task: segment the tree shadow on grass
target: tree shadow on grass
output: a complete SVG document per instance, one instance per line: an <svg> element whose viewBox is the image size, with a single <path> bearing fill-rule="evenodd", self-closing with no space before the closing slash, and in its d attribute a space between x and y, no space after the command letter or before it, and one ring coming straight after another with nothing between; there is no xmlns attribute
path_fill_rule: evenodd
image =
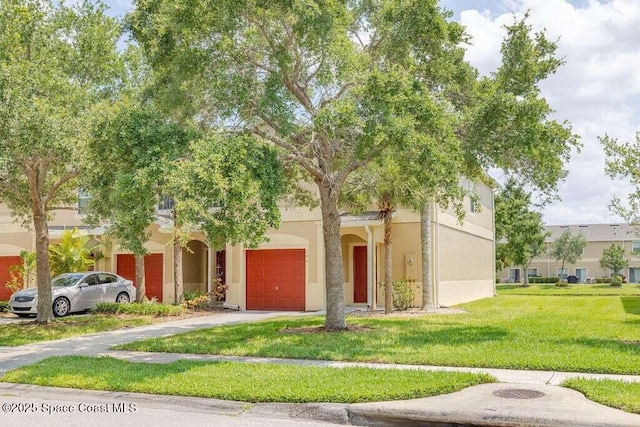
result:
<svg viewBox="0 0 640 427"><path fill-rule="evenodd" d="M640 315L640 297L626 296L620 298L624 308L625 312L629 314Z"/></svg>
<svg viewBox="0 0 640 427"><path fill-rule="evenodd" d="M598 348L598 349L609 350L616 352L627 353L631 353L640 357L640 340L627 340L629 341L612 339L590 338L579 338L571 341L581 345Z"/></svg>

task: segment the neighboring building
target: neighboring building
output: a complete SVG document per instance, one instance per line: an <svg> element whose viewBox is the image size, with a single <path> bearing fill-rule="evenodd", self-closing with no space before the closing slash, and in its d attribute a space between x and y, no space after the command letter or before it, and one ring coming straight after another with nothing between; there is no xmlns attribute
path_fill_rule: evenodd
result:
<svg viewBox="0 0 640 427"><path fill-rule="evenodd" d="M220 275L229 286L225 302L244 310L321 310L325 308L324 250L320 210L301 207L282 208L281 228L267 232L268 241L255 250L236 246L227 246L222 252L210 250L202 233L193 233L188 250L183 250L183 268L185 291L208 291L214 278ZM463 224L459 223L452 211L437 209L432 219L433 259L433 292L438 305L447 306L495 295L495 265L493 227L493 189L485 184L475 185L482 211L472 214L471 200L464 200L469 209ZM357 216L343 215L341 230L345 296L345 304L363 306L380 305L384 298L378 283L383 278L383 224L377 217L377 212L368 212ZM167 201L159 208L158 222L152 226L152 235L146 246L150 252L145 261L146 291L148 297L171 303L174 299L173 270L173 255ZM422 304L420 219L418 214L405 210L398 210L393 217L393 280L408 279L416 286L414 306ZM20 250L34 250L33 234L11 221L8 210L0 208L0 300L9 297L4 290L8 266L15 264ZM59 211L50 225L51 243L55 243L62 230L77 227L90 236L92 245L102 240L103 229L90 229L82 224L82 216L72 211ZM134 278L133 256L114 243L97 263L98 269L116 272L128 278Z"/></svg>
<svg viewBox="0 0 640 427"><path fill-rule="evenodd" d="M576 276L581 283L586 282L588 277L610 277L613 271L602 269L599 261L602 255L603 250L610 247L614 243L624 247L625 251L625 257L630 260L629 266L621 272L629 282L640 282L640 255L635 255L633 251L640 251L640 236L627 224L619 223L615 224L558 225L544 227L552 235L545 240L550 244L556 240L563 232L568 230L573 234L581 233L585 236L586 244L582 257L574 264L569 265L565 263L564 270L561 271L561 261L557 261L548 257L546 253L532 261L527 272L530 277L558 277L565 278L570 275ZM521 282L524 273L519 267L510 267L502 271L499 276L503 282Z"/></svg>

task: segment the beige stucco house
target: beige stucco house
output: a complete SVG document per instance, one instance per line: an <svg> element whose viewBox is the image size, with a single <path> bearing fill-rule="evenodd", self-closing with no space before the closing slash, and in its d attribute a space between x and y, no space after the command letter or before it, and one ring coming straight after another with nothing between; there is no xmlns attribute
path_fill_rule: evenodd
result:
<svg viewBox="0 0 640 427"><path fill-rule="evenodd" d="M321 310L325 308L324 251L320 210L303 207L283 207L281 227L267 233L268 240L255 250L236 246L227 246L222 252L210 250L202 233L193 233L187 250L183 250L183 274L186 291L207 292L216 276L220 276L229 286L225 302L242 310ZM432 285L437 305L448 306L494 295L495 279L493 192L492 187L479 183L475 187L479 200L465 200L468 212L463 223L459 223L452 211L436 208L432 219L433 257ZM364 307L380 305L383 295L377 284L383 276L383 226L375 211L356 216L343 214L341 229L344 276L345 304ZM415 285L415 307L421 304L421 276L420 219L417 213L400 209L394 213L392 222L393 244L393 280L408 279ZM152 235L147 245L149 253L145 261L147 295L163 302L174 302L173 267L173 247L170 243L168 211L159 210L158 222L152 226ZM11 220L8 209L0 207L0 285L8 279L7 268L15 262L21 250L34 250L33 234ZM78 228L91 237L91 244L102 241L104 230L85 227L78 211L59 211L49 225L52 244L64 229ZM129 278L134 278L133 256L114 243L103 249L104 256L97 263L97 269L112 271ZM0 286L0 300L8 298L4 286ZM471 203L480 203L481 210L471 209Z"/></svg>
<svg viewBox="0 0 640 427"><path fill-rule="evenodd" d="M586 282L588 278L609 277L613 272L601 268L599 261L604 249L608 248L614 243L625 248L625 258L630 261L629 266L621 272L629 282L640 282L640 255L634 253L640 250L640 234L627 224L623 223L609 224L551 225L544 228L552 234L546 240L549 245L558 238L561 234L567 230L574 234L582 233L585 237L586 245L581 258L574 264L565 264L563 271L561 261L557 261L546 254L532 260L527 272L528 276L551 277L558 277L565 278L571 275L576 276L579 282ZM511 267L503 270L499 275L503 282L521 282L524 273L519 267Z"/></svg>

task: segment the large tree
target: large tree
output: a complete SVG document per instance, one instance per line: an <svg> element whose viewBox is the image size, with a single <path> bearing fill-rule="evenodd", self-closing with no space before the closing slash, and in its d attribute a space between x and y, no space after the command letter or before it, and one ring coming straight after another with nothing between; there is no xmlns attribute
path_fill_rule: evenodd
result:
<svg viewBox="0 0 640 427"><path fill-rule="evenodd" d="M49 243L48 220L55 209L74 207L77 199L76 178L80 172L81 154L92 117L91 110L101 100L109 96L120 61L115 45L122 31L117 21L104 15L103 5L84 2L70 8L59 3L43 0L3 0L0 4L0 123L0 200L8 205L13 214L34 226L37 261L38 312L36 322L48 322L53 320L48 249Z"/></svg>
<svg viewBox="0 0 640 427"><path fill-rule="evenodd" d="M558 261L561 261L561 272L564 271L565 263L574 264L582 257L583 251L586 245L586 241L585 236L581 233L574 235L568 230L566 230L552 243L549 255Z"/></svg>
<svg viewBox="0 0 640 427"><path fill-rule="evenodd" d="M416 136L436 126L432 117L445 107L433 95L425 81L416 76L447 72L438 65L445 51L458 48L464 32L458 24L448 22L434 0L327 1L321 2L303 0L256 2L252 0L228 1L183 0L179 1L139 0L129 20L135 37L143 47L152 65L162 73L161 83L173 105L181 112L199 118L205 126L250 132L282 148L287 159L303 168L317 185L323 220L327 309L326 326L328 330L346 329L338 199L345 181L349 175L391 147L414 144Z"/></svg>
<svg viewBox="0 0 640 427"><path fill-rule="evenodd" d="M631 142L619 142L618 140L607 135L599 138L605 152L607 158L605 171L612 178L621 178L628 179L633 189L626 197L626 202L616 195L613 199L610 208L613 212L619 215L633 227L636 231L640 231L640 132L637 132L635 141Z"/></svg>
<svg viewBox="0 0 640 427"><path fill-rule="evenodd" d="M278 228L280 220L280 209L277 203L284 195L287 188L285 172L275 150L253 135L237 135L229 138L212 132L200 139L191 142L187 155L176 162L168 178L167 193L176 196L176 209L185 223L197 225L206 235L208 241L214 249L222 249L227 244L243 244L248 247L256 247L265 240L265 233L270 228Z"/></svg>
<svg viewBox="0 0 640 427"><path fill-rule="evenodd" d="M557 184L567 176L566 165L572 150L581 148L577 136L573 133L567 120L559 122L550 118L554 111L541 94L540 83L553 74L564 63L564 59L556 57L557 44L546 38L544 32L533 33L527 16L506 27L507 33L501 45L502 64L491 76L481 78L476 85L474 96L470 97L463 126L459 130L465 146L465 150L472 163L484 169L499 168L509 177L536 190L543 202L557 197Z"/></svg>
<svg viewBox="0 0 640 427"><path fill-rule="evenodd" d="M566 177L567 171L565 167L572 149L579 148L578 137L573 133L567 121L559 122L550 118L554 112L540 92L540 83L554 73L564 63L563 59L556 57L557 44L546 38L544 32L534 33L525 16L506 27L507 33L501 45L502 63L492 75L478 79L457 56L455 51L450 51L446 61L449 78L442 78L434 90L441 91L458 119L457 134L462 145L464 162L458 173L472 180L485 180L484 170L501 169L505 175L535 190L543 203L557 197L557 183ZM430 236L433 209L437 207L438 199L449 193L438 186L426 187L425 202L421 208L422 242L423 308L433 308ZM498 247L498 252L503 254L502 247Z"/></svg>
<svg viewBox="0 0 640 427"><path fill-rule="evenodd" d="M125 95L119 100L104 107L97 117L87 149L81 183L90 196L85 222L95 225L105 224L108 236L116 240L120 246L134 254L136 262L136 302L145 301L144 258L147 252L145 245L150 236L150 227L157 219L157 210L160 198L167 193L166 189L167 179L175 167L174 163L185 154L190 141L197 137L197 132L188 126L173 122L152 105ZM175 239L177 244L177 251L182 251L179 239Z"/></svg>
<svg viewBox="0 0 640 427"><path fill-rule="evenodd" d="M507 260L504 264L508 265L521 266L523 270L523 286L528 286L528 278L527 271L532 258L542 253L545 245L545 239L550 233L546 232L542 220L542 214L531 209L531 194L513 180L509 180L495 199L495 225L496 255Z"/></svg>

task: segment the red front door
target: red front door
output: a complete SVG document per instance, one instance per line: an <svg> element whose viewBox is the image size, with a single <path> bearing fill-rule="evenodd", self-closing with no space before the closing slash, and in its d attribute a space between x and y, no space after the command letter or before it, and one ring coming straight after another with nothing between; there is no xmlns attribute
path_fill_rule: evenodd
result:
<svg viewBox="0 0 640 427"><path fill-rule="evenodd" d="M305 249L279 249L277 250L246 250L246 300L247 310L282 310L305 311Z"/></svg>
<svg viewBox="0 0 640 427"><path fill-rule="evenodd" d="M22 265L22 259L18 256L2 256L0 259L0 301L7 301L12 293L13 292L6 288L6 283L11 280L11 276L9 270L13 265Z"/></svg>
<svg viewBox="0 0 640 427"><path fill-rule="evenodd" d="M367 246L355 246L353 254L354 284L354 303L367 303L367 280L368 276L367 271Z"/></svg>
<svg viewBox="0 0 640 427"><path fill-rule="evenodd" d="M150 254L145 256L145 295L150 299L155 297L159 303L163 301L163 254ZM117 274L125 278L135 282L135 257L131 254L117 254Z"/></svg>

